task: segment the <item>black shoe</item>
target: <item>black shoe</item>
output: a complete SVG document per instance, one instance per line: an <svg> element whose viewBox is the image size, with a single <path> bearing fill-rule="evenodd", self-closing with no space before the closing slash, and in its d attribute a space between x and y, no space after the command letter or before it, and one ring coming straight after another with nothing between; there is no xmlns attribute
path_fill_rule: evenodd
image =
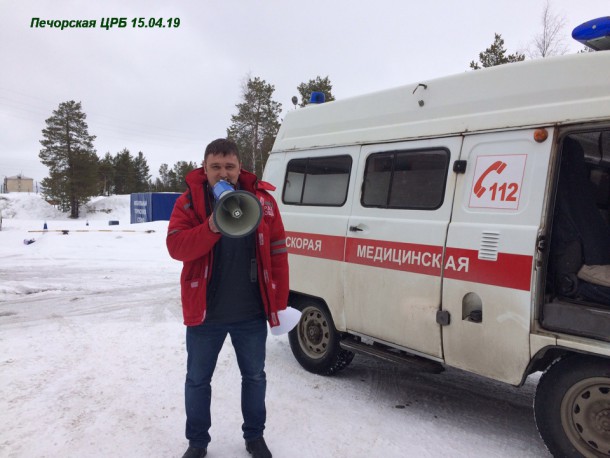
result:
<svg viewBox="0 0 610 458"><path fill-rule="evenodd" d="M263 437L262 436L258 438L251 441L246 441L246 449L252 456L252 458L272 458L272 455L267 446Z"/></svg>
<svg viewBox="0 0 610 458"><path fill-rule="evenodd" d="M207 448L198 448L190 446L188 448L182 457L183 458L204 458L207 454Z"/></svg>

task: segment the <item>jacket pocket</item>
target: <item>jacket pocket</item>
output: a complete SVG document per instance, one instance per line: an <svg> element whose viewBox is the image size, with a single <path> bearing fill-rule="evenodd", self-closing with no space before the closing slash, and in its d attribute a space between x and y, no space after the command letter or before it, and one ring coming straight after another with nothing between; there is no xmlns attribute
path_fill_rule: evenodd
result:
<svg viewBox="0 0 610 458"><path fill-rule="evenodd" d="M204 277L182 280L181 291L181 295L183 311L184 323L187 325L196 325L201 323L205 315L205 302L207 285L206 280Z"/></svg>

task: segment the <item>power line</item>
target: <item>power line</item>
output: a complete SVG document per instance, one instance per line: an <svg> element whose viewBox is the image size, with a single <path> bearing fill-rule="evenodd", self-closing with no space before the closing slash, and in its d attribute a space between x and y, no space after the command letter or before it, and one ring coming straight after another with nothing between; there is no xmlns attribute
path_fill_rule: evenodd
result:
<svg viewBox="0 0 610 458"><path fill-rule="evenodd" d="M87 124L92 132L99 130L110 132L116 132L137 139L154 139L165 142L202 145L199 134L178 129L152 125L129 120L121 119L116 117L83 110L87 117ZM40 121L39 116L49 117L53 114L48 112L48 105L54 103L41 98L24 94L13 90L0 87L0 91L10 92L19 96L43 102L44 106L39 103L35 104L3 95L0 95L0 100L5 107L9 107L16 111L39 115L35 117L21 116L13 111L4 110L3 115L30 121ZM114 138L124 138L116 136L105 135Z"/></svg>

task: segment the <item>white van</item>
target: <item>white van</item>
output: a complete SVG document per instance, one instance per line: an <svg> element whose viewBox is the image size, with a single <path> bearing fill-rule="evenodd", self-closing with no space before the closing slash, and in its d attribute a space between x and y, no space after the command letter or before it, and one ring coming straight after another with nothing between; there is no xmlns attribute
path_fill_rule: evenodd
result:
<svg viewBox="0 0 610 458"><path fill-rule="evenodd" d="M305 370L329 375L347 366L357 351L418 365L420 369L439 371L448 365L514 385L521 385L529 374L542 370L534 406L537 426L550 451L557 456L610 456L610 52L603 51L503 65L291 111L285 117L265 169L264 180L274 183L288 238L292 306L303 311L302 319L289 336L293 353Z"/></svg>

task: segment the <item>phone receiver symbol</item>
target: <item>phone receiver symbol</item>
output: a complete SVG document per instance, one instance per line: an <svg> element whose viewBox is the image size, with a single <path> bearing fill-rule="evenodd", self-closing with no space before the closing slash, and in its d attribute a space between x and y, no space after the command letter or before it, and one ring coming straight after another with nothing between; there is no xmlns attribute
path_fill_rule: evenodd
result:
<svg viewBox="0 0 610 458"><path fill-rule="evenodd" d="M475 184L474 191L475 195L479 198L485 193L486 189L482 184L485 179L490 173L494 171L498 174L501 174L504 169L506 168L507 164L501 161L496 161L487 168L481 175Z"/></svg>

